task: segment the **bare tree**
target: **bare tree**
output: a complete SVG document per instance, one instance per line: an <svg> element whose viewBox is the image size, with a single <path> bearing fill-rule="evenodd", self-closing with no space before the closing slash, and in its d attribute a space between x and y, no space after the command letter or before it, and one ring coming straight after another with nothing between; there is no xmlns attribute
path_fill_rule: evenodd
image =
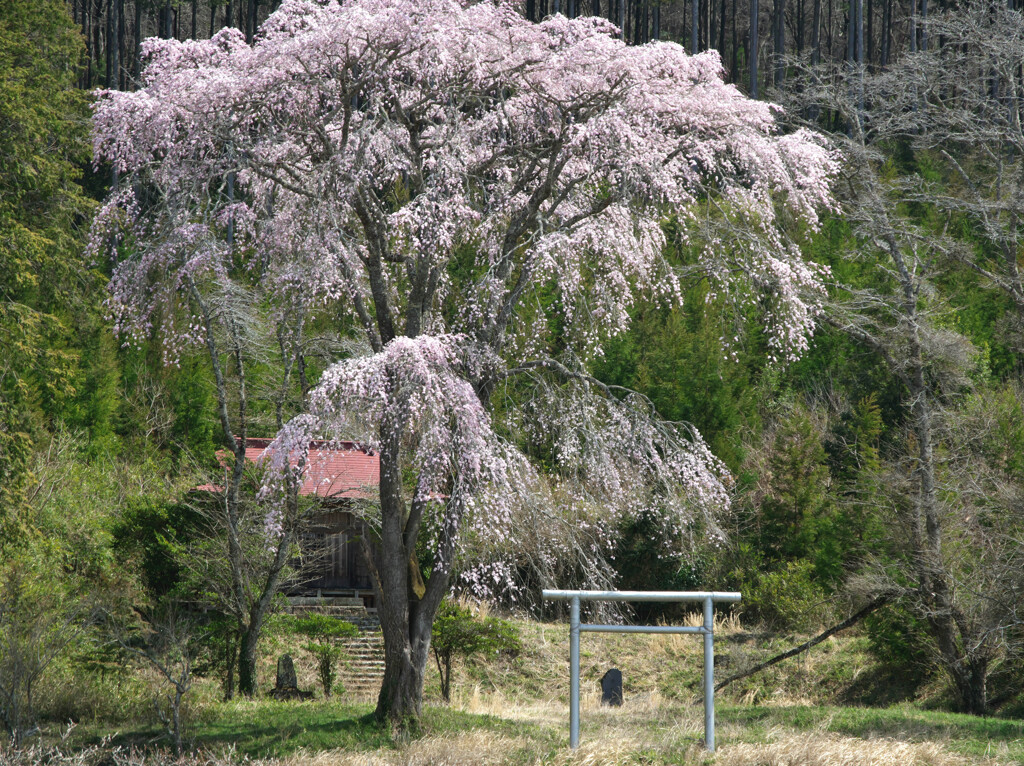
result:
<svg viewBox="0 0 1024 766"><path fill-rule="evenodd" d="M878 108L877 93L889 84L892 73L866 79L866 89L875 108L862 112L857 84L864 72L814 69L802 81L804 87L793 113L806 106L819 107L844 117L851 133L834 137L849 162L842 186L845 219L854 227L857 252L879 265L869 287L835 284L826 320L875 353L901 384L906 418L905 455L890 461L888 480L894 539L904 541L861 575L860 584L872 594L895 593L925 621L936 661L950 678L963 711L981 714L988 709L987 680L993 663L1006 653L1008 633L1018 621L1008 593L1018 593L1020 552L990 520L1012 518L1014 492L965 441L961 404L973 386L968 374L975 364L976 350L966 338L951 329L948 303L940 299L935 281L952 258L963 257L963 246L948 234L954 209L937 196L926 196L916 179L894 179L879 172L886 158L870 144L878 136L891 136L912 118L915 101L903 101L903 110ZM908 202L928 203L945 215L925 225L899 213ZM979 491L979 486L1000 487L999 491Z"/></svg>
<svg viewBox="0 0 1024 766"><path fill-rule="evenodd" d="M175 601L171 600L148 609L136 612L137 623L130 632L115 621L111 623L115 641L125 650L148 663L165 681L169 689L154 702L158 717L166 728L178 758L183 754L182 731L182 702L192 686L197 640L195 620Z"/></svg>
<svg viewBox="0 0 1024 766"><path fill-rule="evenodd" d="M925 152L946 175L940 189L917 175L906 180L919 185L919 191L910 197L950 213L965 216L975 236L985 241L983 248L962 242L948 252L1012 300L1019 318L1024 318L1024 282L1017 257L1024 239L1024 89L1019 70L1024 57L1024 14L1001 4L971 3L961 9L920 19L927 37L946 40L944 45L905 56L885 74L872 79L870 86L871 108L869 129L877 139L904 140L916 151Z"/></svg>

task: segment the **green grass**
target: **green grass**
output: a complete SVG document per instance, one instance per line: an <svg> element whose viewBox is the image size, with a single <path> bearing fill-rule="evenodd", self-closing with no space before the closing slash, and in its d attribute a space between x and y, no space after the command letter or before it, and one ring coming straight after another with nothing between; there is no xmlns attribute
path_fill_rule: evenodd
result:
<svg viewBox="0 0 1024 766"><path fill-rule="evenodd" d="M914 743L932 742L972 760L998 757L1000 763L1024 764L1024 720L985 718L922 709L909 705L884 708L795 705L782 706L719 704L716 711L719 748L742 743L768 743L796 734L833 734L865 740L889 739ZM324 751L391 752L410 743L395 741L390 730L375 723L370 704L344 704L336 701L282 702L266 699L211 704L186 728L189 745L214 755L271 759ZM595 762L661 764L701 762L713 764L714 760L704 759L698 743L703 730L700 706L666 699L651 709L628 704L620 710L593 708L582 712L582 740L584 747L603 749L619 741L633 742L626 750L612 750L612 759ZM478 735L508 744L501 764L574 763L567 750L568 712L558 703L548 703L539 713L521 707L507 718L426 704L419 740L457 741L461 735ZM106 741L111 745L152 747L169 745L156 726L139 726L120 730ZM114 733L98 724L80 726L73 739L74 747L95 744Z"/></svg>
<svg viewBox="0 0 1024 766"><path fill-rule="evenodd" d="M428 763L451 747L467 756L457 763L484 762L473 754L489 754L489 763L570 766L580 763L706 763L698 743L704 731L700 701L701 649L699 643L676 636L587 635L582 672L584 697L582 751L575 756L568 753L568 627L523 622L524 650L518 659L494 658L476 660L456 667L451 708L439 704L436 671L428 666L422 730L416 739L396 742L390 729L374 722L371 703L346 703L343 698L305 702L278 702L267 698L220 703L216 681L202 678L194 690L183 738L191 746L217 756L231 750L238 758L277 759L333 751L343 763L359 763L360 754L376 751L383 762L408 763ZM1007 716L983 718L944 712L950 694L939 678L929 677L924 684L896 671L881 674L867 651L866 639L856 634L829 641L812 651L729 686L717 699L719 747L760 745L784 748L829 746L830 738L851 738L841 746L863 749L866 764L880 764L863 744L884 748L890 739L926 749L926 742L940 746L953 762L1024 763L1024 721ZM117 718L73 716L81 722L69 742L73 747L101 743L149 748L169 746L165 732L152 721L152 704L141 685L133 703L107 707L119 714ZM725 630L715 645L722 676L791 645L799 639ZM599 677L613 664L624 672L627 705L617 712L597 706ZM83 705L111 692L107 685L91 692L81 678L61 710L81 699ZM66 715L49 717L47 739L54 740ZM282 646L268 651L264 677L271 677L273 657Z"/></svg>
<svg viewBox="0 0 1024 766"><path fill-rule="evenodd" d="M399 747L389 727L378 724L373 717L373 706L369 704L345 704L333 701L287 702L261 699L222 703L206 708L198 719L186 725L182 736L190 747L214 753L232 750L239 756L258 758L280 758L300 751L311 752L330 750L369 751ZM478 715L443 707L425 706L419 736L426 737L481 730L507 736L526 736L533 740L553 744L558 737L544 727L489 715ZM170 746L164 729L151 725L124 727L116 731L100 724L87 724L76 729L72 742L77 746L97 744L105 739L113 746Z"/></svg>
<svg viewBox="0 0 1024 766"><path fill-rule="evenodd" d="M782 728L804 731L826 731L862 739L889 738L912 742L940 741L952 751L975 757L982 757L998 752L1018 763L1024 764L1024 720L980 717L948 712L925 710L909 705L903 705L887 708L814 706L794 706L776 707L761 705L747 706L719 705L716 710L719 722L734 726L743 732L737 739L749 742L763 741L773 729Z"/></svg>

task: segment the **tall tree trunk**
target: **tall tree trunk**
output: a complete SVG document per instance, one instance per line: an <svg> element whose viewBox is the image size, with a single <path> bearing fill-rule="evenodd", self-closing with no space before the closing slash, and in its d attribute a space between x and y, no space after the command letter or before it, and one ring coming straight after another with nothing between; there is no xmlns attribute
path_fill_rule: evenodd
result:
<svg viewBox="0 0 1024 766"><path fill-rule="evenodd" d="M881 47L879 64L881 69L886 69L889 62L892 18L892 4L893 0L884 0L883 9L882 30Z"/></svg>
<svg viewBox="0 0 1024 766"><path fill-rule="evenodd" d="M920 50L924 51L928 49L928 32L927 27L928 5L928 0L920 0Z"/></svg>
<svg viewBox="0 0 1024 766"><path fill-rule="evenodd" d="M817 66L820 62L820 54L821 4L821 0L813 0L811 40L811 61L812 67ZM812 122L816 122L820 114L820 109L818 105L814 104L808 109L808 117Z"/></svg>
<svg viewBox="0 0 1024 766"><path fill-rule="evenodd" d="M918 35L917 26L917 0L910 0L910 16L909 20L910 30L910 50L912 53L917 51L917 39Z"/></svg>
<svg viewBox="0 0 1024 766"><path fill-rule="evenodd" d="M864 0L854 0L856 11L856 23L855 27L856 41L856 58L858 82L858 121L863 121L864 104L864 85L865 71L864 48L864 21L863 16Z"/></svg>
<svg viewBox="0 0 1024 766"><path fill-rule="evenodd" d="M737 20L737 0L731 0L732 33L731 42L732 46L731 55L730 82L734 84L738 82L739 78L738 59L738 43Z"/></svg>
<svg viewBox="0 0 1024 766"><path fill-rule="evenodd" d="M655 40L661 40L661 0L655 0L655 1L652 11L653 15L652 20L653 27L652 32L652 38ZM599 0L594 0L596 4Z"/></svg>
<svg viewBox="0 0 1024 766"><path fill-rule="evenodd" d="M705 0L703 5L702 40L702 45L705 50L712 48L714 39L713 32L713 14L714 4L713 0Z"/></svg>
<svg viewBox="0 0 1024 766"><path fill-rule="evenodd" d="M773 42L774 62L774 74L773 81L776 88L780 88L784 82L785 74L785 12L786 0L774 0L774 38Z"/></svg>
<svg viewBox="0 0 1024 766"><path fill-rule="evenodd" d="M398 391L398 381L393 379L388 387L395 391L391 400L396 403L382 419L379 427L380 445L380 467L379 492L381 515L380 533L374 551L363 535L363 545L380 598L378 610L385 647L385 671L375 713L376 718L402 729L416 729L422 710L423 679L428 660L433 619L449 584L450 572L442 565L435 566L425 584L415 554L425 503L414 499L410 505L404 501L401 462L402 438L410 417L409 410ZM450 562L454 559L460 518L456 514L453 525L445 524L438 545L438 562Z"/></svg>
<svg viewBox="0 0 1024 766"><path fill-rule="evenodd" d="M797 0L797 5L796 12L797 16L796 29L796 50L798 57L802 52L804 47L805 33L805 0Z"/></svg>
<svg viewBox="0 0 1024 766"><path fill-rule="evenodd" d="M922 339L923 330L918 309L919 292L915 276L896 243L890 238L889 248L902 290L902 312L908 334L908 369L903 377L909 400L913 431L916 441L916 493L911 521L912 562L917 580L918 602L938 647L942 663L954 683L962 711L981 715L987 712L987 674L991 656L987 636L976 636L957 604L944 561L941 508L937 483L932 396L927 374L928 362Z"/></svg>
<svg viewBox="0 0 1024 766"><path fill-rule="evenodd" d="M828 58L832 60L834 59L833 44L834 39L833 32L833 21L834 23L833 9L834 5L832 0L828 0L828 20L826 28L827 32L826 38L827 36L826 46L828 54Z"/></svg>
<svg viewBox="0 0 1024 766"><path fill-rule="evenodd" d="M750 97L756 99L759 97L758 81L758 42L759 0L750 0L749 53L749 93Z"/></svg>
<svg viewBox="0 0 1024 766"><path fill-rule="evenodd" d="M719 8L719 17L717 21L719 29L718 42L717 48L724 61L726 50L727 9L727 0L721 0Z"/></svg>
<svg viewBox="0 0 1024 766"><path fill-rule="evenodd" d="M103 12L103 0L94 0L92 5L91 22L91 32L93 41L94 67L97 82L98 82L101 59L104 50L102 44L102 26L100 22Z"/></svg>
<svg viewBox="0 0 1024 766"><path fill-rule="evenodd" d="M866 41L865 45L866 51L866 65L870 66L875 57L874 44L874 27L873 23L874 13L874 0L867 0L866 23Z"/></svg>
<svg viewBox="0 0 1024 766"><path fill-rule="evenodd" d="M376 717L403 728L415 723L421 715L423 674L425 666L417 663L419 654L426 658L422 643L429 649L429 633L424 637L416 628L415 609L409 600L418 598L409 579L410 557L406 546L403 525L407 511L402 493L401 458L401 435L405 425L406 413L396 407L382 419L380 427L380 475L379 488L381 511L381 526L377 574L380 603L378 609L385 649L385 671L376 709Z"/></svg>
<svg viewBox="0 0 1024 766"><path fill-rule="evenodd" d="M105 86L109 89L117 89L117 78L114 64L117 49L116 38L117 27L116 18L116 0L106 0L105 27Z"/></svg>
<svg viewBox="0 0 1024 766"><path fill-rule="evenodd" d="M695 54L699 52L700 7L700 0L691 0L692 5L691 34L691 53Z"/></svg>
<svg viewBox="0 0 1024 766"><path fill-rule="evenodd" d="M142 28L142 4L141 0L135 0L135 10L133 18L133 53L132 72L134 79L139 80L141 73L141 50Z"/></svg>
<svg viewBox="0 0 1024 766"><path fill-rule="evenodd" d="M117 89L122 90L126 88L125 75L123 71L125 36L124 9L124 0L115 0L117 18L116 21L116 37L114 71L116 75Z"/></svg>
<svg viewBox="0 0 1024 766"><path fill-rule="evenodd" d="M813 4L812 19L812 39L811 43L812 47L811 60L812 65L817 66L820 62L820 50L821 10L821 0L814 0Z"/></svg>

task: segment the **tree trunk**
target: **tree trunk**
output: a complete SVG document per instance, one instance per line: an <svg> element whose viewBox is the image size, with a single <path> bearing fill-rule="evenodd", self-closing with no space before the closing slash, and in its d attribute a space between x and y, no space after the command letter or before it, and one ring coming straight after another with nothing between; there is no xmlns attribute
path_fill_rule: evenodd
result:
<svg viewBox="0 0 1024 766"><path fill-rule="evenodd" d="M928 50L928 43L927 28L926 24L928 15L928 0L920 0L921 18L921 39L920 50Z"/></svg>
<svg viewBox="0 0 1024 766"><path fill-rule="evenodd" d="M875 56L874 43L874 26L873 22L874 12L874 5L873 0L868 0L866 15L865 47L866 53L866 64L870 65Z"/></svg>
<svg viewBox="0 0 1024 766"><path fill-rule="evenodd" d="M428 660L433 619L449 584L449 574L440 564L436 564L427 583L423 582L415 554L415 550L425 503L414 501L410 506L404 501L401 462L402 437L409 418L408 407L402 404L397 381L393 381L395 404L382 420L380 426L380 468L379 491L381 514L380 534L375 555L367 556L380 598L378 610L385 647L385 671L375 713L376 718L404 731L416 731L422 710L423 679ZM445 531L439 544L438 561L452 561L458 532ZM451 529L458 529L457 518Z"/></svg>
<svg viewBox="0 0 1024 766"><path fill-rule="evenodd" d="M117 29L116 20L116 2L112 0L106 0L105 49L105 84L108 89L117 89L117 83L114 62L116 55L116 33Z"/></svg>
<svg viewBox="0 0 1024 766"><path fill-rule="evenodd" d="M891 32L891 16L892 0L884 0L883 10L882 29L881 47L879 64L881 69L886 69L889 63Z"/></svg>
<svg viewBox="0 0 1024 766"><path fill-rule="evenodd" d="M125 26L124 15L125 9L124 0L116 0L117 12L116 32L115 69L117 86L117 90L123 90L127 88L127 82L125 76L123 64L125 60Z"/></svg>
<svg viewBox="0 0 1024 766"><path fill-rule="evenodd" d="M918 608L923 612L939 650L941 662L952 679L964 713L985 714L987 706L987 675L990 658L986 636L974 632L957 604L944 562L941 509L936 478L936 465L931 397L927 374L927 362L917 304L920 295L913 276L896 244L890 243L890 249L901 284L903 299L902 311L908 326L908 370L904 380L909 396L913 432L917 442L917 492L911 524L912 562L917 580Z"/></svg>
<svg viewBox="0 0 1024 766"><path fill-rule="evenodd" d="M251 625L245 628L240 627L240 634L238 658L238 687L241 694L250 697L254 696L258 689L257 668L259 631L260 625L255 631Z"/></svg>
<svg viewBox="0 0 1024 766"><path fill-rule="evenodd" d="M135 11L133 19L133 53L132 74L138 80L141 73L141 52L142 20L142 4L140 0L136 0L135 5Z"/></svg>
<svg viewBox="0 0 1024 766"><path fill-rule="evenodd" d="M820 63L820 39L821 17L821 0L814 0L813 5L812 18L811 62L814 67Z"/></svg>
<svg viewBox="0 0 1024 766"><path fill-rule="evenodd" d="M759 97L758 86L758 30L759 4L758 0L750 0L750 13L749 46L748 54L749 58L749 94L751 98L756 99Z"/></svg>
<svg viewBox="0 0 1024 766"><path fill-rule="evenodd" d="M773 47L775 67L773 81L776 88L780 88L784 82L785 72L785 10L786 0L774 0L774 34Z"/></svg>
<svg viewBox="0 0 1024 766"><path fill-rule="evenodd" d="M691 53L695 54L699 52L699 39L700 17L700 0L692 0L691 39Z"/></svg>
<svg viewBox="0 0 1024 766"><path fill-rule="evenodd" d="M237 651L237 643L235 635L229 635L225 640L225 666L226 674L224 686L224 700L227 701L234 698L235 688L235 671L237 660L236 649Z"/></svg>
<svg viewBox="0 0 1024 766"><path fill-rule="evenodd" d="M726 0L721 0L719 12L720 12L718 21L719 31L718 50L724 61L726 48L727 14L727 4Z"/></svg>

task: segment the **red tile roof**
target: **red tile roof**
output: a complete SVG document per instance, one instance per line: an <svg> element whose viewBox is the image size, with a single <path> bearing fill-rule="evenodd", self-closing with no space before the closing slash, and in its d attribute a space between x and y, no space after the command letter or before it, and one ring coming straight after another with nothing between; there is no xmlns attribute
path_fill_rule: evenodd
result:
<svg viewBox="0 0 1024 766"><path fill-rule="evenodd" d="M332 443L324 441L315 441L310 443L309 457L302 485L299 491L300 495L337 498L376 499L379 483L379 457L377 453L361 445L351 442ZM250 438L246 444L246 459L254 463L258 462L271 443L272 439ZM195 488L200 491L219 492L224 489L211 483ZM223 451L217 454L224 460L229 453Z"/></svg>

